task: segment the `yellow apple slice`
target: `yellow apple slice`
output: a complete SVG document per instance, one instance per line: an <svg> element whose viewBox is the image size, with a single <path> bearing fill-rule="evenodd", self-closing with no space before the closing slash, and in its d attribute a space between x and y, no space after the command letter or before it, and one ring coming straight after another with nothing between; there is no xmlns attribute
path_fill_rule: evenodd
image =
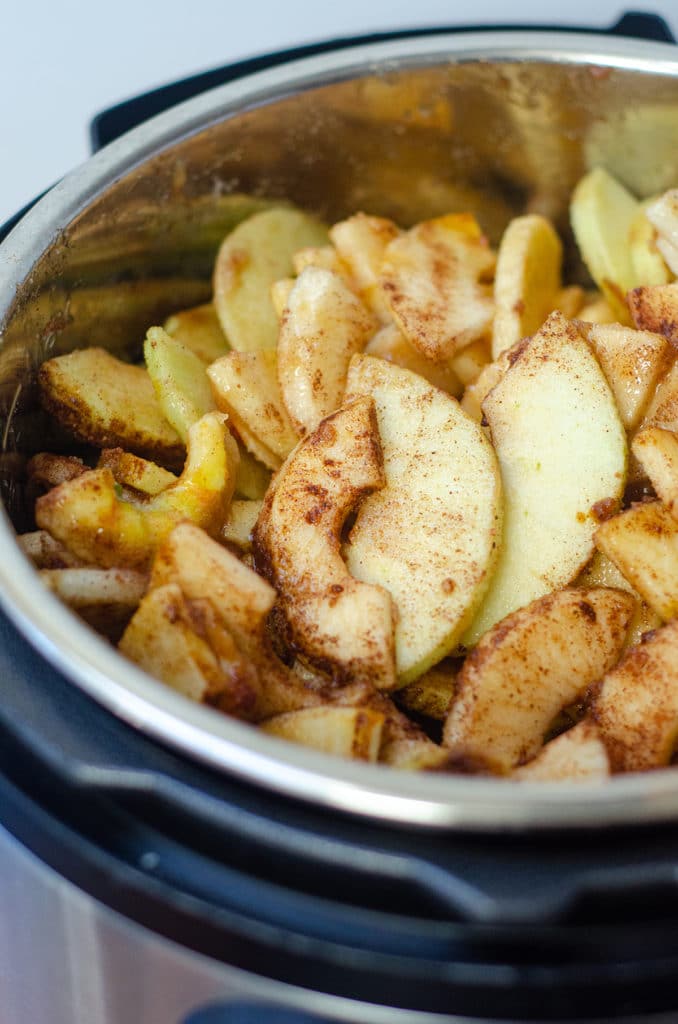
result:
<svg viewBox="0 0 678 1024"><path fill-rule="evenodd" d="M281 324L277 352L278 379L282 398L297 433L301 436L313 431L321 420L339 407L344 391L348 366L352 355L363 350L377 328L377 321L337 274L317 267L308 267L299 276L289 294Z"/></svg>
<svg viewBox="0 0 678 1024"><path fill-rule="evenodd" d="M386 360L420 375L436 387L456 397L461 394L462 386L460 379L452 368L449 360L434 361L424 356L408 342L396 324L392 323L386 325L374 335L365 348L365 354Z"/></svg>
<svg viewBox="0 0 678 1024"><path fill-rule="evenodd" d="M327 229L315 219L302 211L291 208L277 207L257 213L240 223L224 240L218 254L214 271L214 305L223 330L232 348L243 352L276 348L278 333L278 321L270 297L270 287L276 281L293 273L293 253L306 246L324 245L327 240Z"/></svg>
<svg viewBox="0 0 678 1024"><path fill-rule="evenodd" d="M385 588L358 581L349 572L340 555L340 535L345 520L364 496L384 485L383 465L372 398L360 398L323 420L315 432L304 439L280 469L268 493L254 535L256 563L277 588L293 647L302 652L306 659L342 682L369 680L378 688L391 689L395 683L391 598Z"/></svg>
<svg viewBox="0 0 678 1024"><path fill-rule="evenodd" d="M667 283L673 278L658 248L658 231L648 216L648 209L654 206L656 200L650 199L642 203L630 225L629 232L629 247L632 265L638 285L661 285Z"/></svg>
<svg viewBox="0 0 678 1024"><path fill-rule="evenodd" d="M375 763L379 753L384 716L367 708L338 707L330 705L322 706L292 711L272 718L260 724L260 728L267 734L317 749L329 754Z"/></svg>
<svg viewBox="0 0 678 1024"><path fill-rule="evenodd" d="M72 567L68 568L44 570L40 572L40 578L45 585L95 629L109 637L117 640L145 594L148 584L148 577L143 573L128 569L103 569L88 567Z"/></svg>
<svg viewBox="0 0 678 1024"><path fill-rule="evenodd" d="M623 659L603 679L592 706L592 713L599 727L615 772L643 771L667 766L671 762L678 736L678 620L673 620L647 637L643 643L629 649Z"/></svg>
<svg viewBox="0 0 678 1024"><path fill-rule="evenodd" d="M459 669L452 661L444 661L425 672L423 676L397 691L397 703L408 711L441 721L445 720L456 689L456 677Z"/></svg>
<svg viewBox="0 0 678 1024"><path fill-rule="evenodd" d="M614 310L618 320L623 323L630 322L624 295L639 283L631 259L629 243L629 230L639 210L639 203L626 188L601 167L596 167L582 178L575 189L570 206L570 219L580 253L592 277Z"/></svg>
<svg viewBox="0 0 678 1024"><path fill-rule="evenodd" d="M603 523L595 534L595 544L618 568L662 620L667 621L678 614L678 523L669 510L658 501L635 505Z"/></svg>
<svg viewBox="0 0 678 1024"><path fill-rule="evenodd" d="M400 231L396 224L385 218L358 213L334 225L329 233L337 254L349 273L357 292L382 323L389 323L392 318L388 303L380 285L380 275L385 251L388 244L400 235Z"/></svg>
<svg viewBox="0 0 678 1024"><path fill-rule="evenodd" d="M120 361L103 349L92 347L48 360L40 368L38 379L43 406L79 440L103 447L120 447L165 465L181 465L185 452L184 444L174 429L166 420L158 402L152 382L146 370Z"/></svg>
<svg viewBox="0 0 678 1024"><path fill-rule="evenodd" d="M429 358L440 360L451 357L462 348L486 334L491 325L495 309L490 282L494 270L495 258L475 219L471 215L457 214L422 222L390 243L385 250L381 274L381 285L393 317L408 341Z"/></svg>
<svg viewBox="0 0 678 1024"><path fill-rule="evenodd" d="M625 643L625 647L641 642L643 635L662 625L662 620L642 598L615 564L600 551L596 550L588 564L576 580L575 585L585 588L604 587L627 591L635 599L635 609L629 624Z"/></svg>
<svg viewBox="0 0 678 1024"><path fill-rule="evenodd" d="M501 485L495 455L481 428L464 414L456 400L409 371L369 356L354 356L349 369L346 400L369 395L375 400L387 487L364 500L345 547L348 569L357 578L386 588L391 593L397 610L395 641L399 685L410 683L452 650L472 618L490 580L501 537Z"/></svg>
<svg viewBox="0 0 678 1024"><path fill-rule="evenodd" d="M637 427L655 391L658 381L666 372L673 358L673 351L667 341L658 334L634 329L618 324L579 324L581 332L591 345L614 395L623 425L628 431Z"/></svg>
<svg viewBox="0 0 678 1024"><path fill-rule="evenodd" d="M610 764L605 746L596 723L590 719L584 719L566 732L552 740L529 762L513 771L512 778L521 781L539 782L572 781L580 782L605 780L610 774Z"/></svg>
<svg viewBox="0 0 678 1024"><path fill-rule="evenodd" d="M207 303L202 305L177 312L169 317L163 325L165 331L173 338L195 353L207 366L229 350L229 345L219 322L213 303Z"/></svg>
<svg viewBox="0 0 678 1024"><path fill-rule="evenodd" d="M625 641L626 630L635 604L630 594L603 588L587 590L567 589L548 594L509 615L487 633L466 660L457 680L457 695L444 726L444 743L454 760L505 774L537 754L553 720L561 711L582 697L588 688L615 664Z"/></svg>
<svg viewBox="0 0 678 1024"><path fill-rule="evenodd" d="M554 312L539 332L518 349L514 361L482 404L501 469L505 501L504 538L492 584L476 617L461 643L471 647L486 630L512 611L572 580L593 554L593 535L599 523L595 513L601 502L617 504L623 495L626 467L626 436L612 395L598 362L573 324Z"/></svg>
<svg viewBox="0 0 678 1024"><path fill-rule="evenodd" d="M262 500L232 500L230 508L221 535L224 541L234 545L244 551L250 551L252 547L252 539L254 528L261 511L262 505Z"/></svg>
<svg viewBox="0 0 678 1024"><path fill-rule="evenodd" d="M207 372L218 408L227 413L242 442L252 455L270 469L276 470L296 444L298 438L281 397L278 381L277 358L275 350L254 352L231 352L211 365Z"/></svg>
<svg viewBox="0 0 678 1024"><path fill-rule="evenodd" d="M160 406L165 417L185 443L189 428L204 415L214 410L215 405L204 362L193 351L171 336L162 327L152 327L148 330L144 346L144 359Z"/></svg>
<svg viewBox="0 0 678 1024"><path fill-rule="evenodd" d="M549 314L556 306L561 283L562 243L550 221L537 213L513 218L503 235L498 252L494 286L495 314L492 331L492 359L496 358L522 338L537 331Z"/></svg>
<svg viewBox="0 0 678 1024"><path fill-rule="evenodd" d="M60 485L36 502L36 522L82 559L104 568L119 567L144 569L150 565L157 547L181 520L190 520L210 533L217 534L223 525L234 487L238 456L236 444L226 429L224 418L220 413L209 413L189 430L187 458L183 473L171 486L144 501L132 503L119 494L120 489L109 467L90 471Z"/></svg>
<svg viewBox="0 0 678 1024"><path fill-rule="evenodd" d="M678 436L672 431L657 427L649 427L637 433L632 443L632 450L645 469L656 493L678 522Z"/></svg>
<svg viewBox="0 0 678 1024"><path fill-rule="evenodd" d="M678 282L672 282L665 285L643 286L635 288L628 293L627 300L633 322L638 329L655 332L666 338L674 347L678 349Z"/></svg>
<svg viewBox="0 0 678 1024"><path fill-rule="evenodd" d="M655 242L656 247L674 276L678 276L678 189L670 189L656 200L648 202L645 211L647 218L657 231ZM642 284L661 284L661 281L641 281Z"/></svg>

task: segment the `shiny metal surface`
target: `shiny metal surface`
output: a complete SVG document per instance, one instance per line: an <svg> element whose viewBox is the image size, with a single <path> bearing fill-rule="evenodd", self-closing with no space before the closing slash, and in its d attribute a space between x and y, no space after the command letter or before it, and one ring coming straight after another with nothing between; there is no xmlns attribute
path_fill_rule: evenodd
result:
<svg viewBox="0 0 678 1024"><path fill-rule="evenodd" d="M4 322L0 360L0 413L3 419L0 471L8 512L20 524L26 503L18 478L22 454L48 446L33 387L35 369L45 357L81 344L106 342L117 352L133 352L148 321L209 293L209 271L217 242L228 226L265 199L288 198L331 219L360 208L408 222L441 212L474 208L490 237L497 238L510 215L526 209L549 213L567 237L567 202L572 187L586 167L602 162L642 196L678 183L678 59L674 46L562 33L481 33L431 37L355 48L287 65L219 88L136 129L63 180L16 228L1 247L0 322ZM124 661L45 592L16 546L8 519L0 523L0 597L9 615L45 655L83 689L129 723L207 763L285 793L361 815L433 828L522 829L678 820L678 772L615 779L607 785L507 785L499 781L410 774L346 763L260 735L255 730L181 698ZM569 249L572 276L581 274Z"/></svg>
<svg viewBox="0 0 678 1024"><path fill-rule="evenodd" d="M183 1024L191 1014L203 1008L219 1006L226 1022L230 1005L272 1006L346 1024L518 1024L522 1022L397 1009L335 996L275 981L200 955L122 917L54 872L0 826L0 1019L3 1024L100 1024ZM676 1015L672 1012L615 1017L617 1024L675 1024ZM605 1024L605 1020L591 1019L580 1024ZM550 1024L575 1024L564 1020Z"/></svg>

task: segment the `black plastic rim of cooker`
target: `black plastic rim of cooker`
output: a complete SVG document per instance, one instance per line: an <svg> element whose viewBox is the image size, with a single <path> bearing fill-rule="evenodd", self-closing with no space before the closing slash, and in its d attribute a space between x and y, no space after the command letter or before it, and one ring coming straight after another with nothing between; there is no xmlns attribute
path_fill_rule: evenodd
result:
<svg viewBox="0 0 678 1024"><path fill-rule="evenodd" d="M501 1020L599 1020L678 1009L678 827L535 835L434 834L365 822L272 795L196 765L133 730L90 700L43 660L0 615L0 823L51 868L125 917L210 957L277 980L380 1005ZM95 149L155 113L215 85L286 60L358 43L441 32L450 28L383 34L316 44L219 68L130 100L96 117L91 132ZM612 29L617 34L673 41L665 22L651 15L629 14ZM25 212L0 230L0 238Z"/></svg>

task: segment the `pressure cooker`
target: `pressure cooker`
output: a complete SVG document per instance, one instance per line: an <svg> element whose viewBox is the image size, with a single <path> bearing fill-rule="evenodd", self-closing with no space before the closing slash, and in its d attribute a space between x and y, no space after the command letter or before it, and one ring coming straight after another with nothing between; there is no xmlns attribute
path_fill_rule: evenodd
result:
<svg viewBox="0 0 678 1024"><path fill-rule="evenodd" d="M678 772L670 770L591 784L521 784L438 773L411 773L354 764L274 739L182 697L129 663L47 592L15 542L29 502L18 471L26 456L54 441L35 397L35 372L44 358L92 343L127 356L147 326L173 310L208 298L213 257L224 233L263 200L287 199L331 221L361 208L406 223L472 207L495 242L511 217L527 209L549 214L567 238L567 204L573 186L588 167L603 163L641 196L678 184L678 54L661 20L627 15L610 34L536 29L424 30L334 41L218 69L122 104L98 117L91 128L95 155L5 228L0 254L0 413L2 418L0 556L0 1015L1 1024L329 1024L469 1024L473 1022L678 1021ZM570 243L569 274L583 274Z"/></svg>

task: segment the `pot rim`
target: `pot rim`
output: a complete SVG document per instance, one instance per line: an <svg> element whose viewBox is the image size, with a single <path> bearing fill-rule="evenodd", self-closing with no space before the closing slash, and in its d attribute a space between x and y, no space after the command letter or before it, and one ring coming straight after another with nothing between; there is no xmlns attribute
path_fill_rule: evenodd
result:
<svg viewBox="0 0 678 1024"><path fill-rule="evenodd" d="M672 770L616 777L604 783L518 783L461 776L408 772L345 761L268 736L250 726L188 700L128 662L48 592L16 543L14 531L4 510L0 518L0 602L8 616L40 653L92 698L133 727L196 760L282 794L385 823L429 828L482 831L539 830L645 823L678 819L678 773ZM575 32L489 31L425 35L378 43L368 43L297 60L222 85L157 116L113 142L68 175L21 220L0 247L3 271L0 281L0 317L5 317L23 280L63 228L108 187L138 165L173 144L228 117L299 92L363 75L452 63L487 61L587 64L678 77L678 52L673 45Z"/></svg>

